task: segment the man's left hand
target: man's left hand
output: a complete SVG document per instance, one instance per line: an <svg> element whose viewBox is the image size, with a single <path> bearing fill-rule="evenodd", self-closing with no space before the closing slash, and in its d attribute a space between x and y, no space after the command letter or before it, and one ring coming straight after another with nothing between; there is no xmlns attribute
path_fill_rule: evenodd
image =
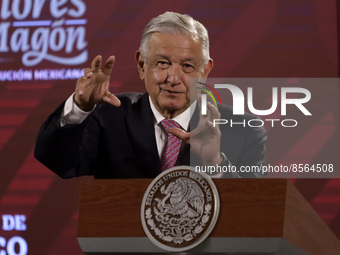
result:
<svg viewBox="0 0 340 255"><path fill-rule="evenodd" d="M222 158L220 154L220 146L221 134L220 130L218 126L214 126L212 120L220 118L220 114L217 108L209 102L207 104L207 109L208 111L206 115L201 115L199 122L197 126L193 131L187 132L181 129L177 128L170 128L169 132L173 134L182 140L186 143L191 145L192 152L196 154L200 159L203 165L214 165L222 163ZM197 101L200 103L200 100Z"/></svg>

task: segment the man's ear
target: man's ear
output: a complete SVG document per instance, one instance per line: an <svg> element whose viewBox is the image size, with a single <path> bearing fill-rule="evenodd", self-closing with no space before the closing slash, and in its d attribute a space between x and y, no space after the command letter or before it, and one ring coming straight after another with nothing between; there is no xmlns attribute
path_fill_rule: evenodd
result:
<svg viewBox="0 0 340 255"><path fill-rule="evenodd" d="M207 78L209 74L213 67L213 60L211 59L209 59L208 63L205 65L204 70L204 77Z"/></svg>
<svg viewBox="0 0 340 255"><path fill-rule="evenodd" d="M140 51L138 49L136 52L136 57L135 55L137 66L137 67L141 80L144 80L145 76L144 66L145 62L143 57Z"/></svg>

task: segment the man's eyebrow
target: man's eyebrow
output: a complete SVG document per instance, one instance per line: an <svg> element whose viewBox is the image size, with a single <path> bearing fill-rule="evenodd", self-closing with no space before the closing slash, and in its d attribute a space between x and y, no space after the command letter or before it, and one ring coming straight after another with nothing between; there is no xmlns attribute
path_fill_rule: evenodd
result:
<svg viewBox="0 0 340 255"><path fill-rule="evenodd" d="M182 62L195 62L195 59L191 58L185 58L180 60ZM171 57L165 55L159 54L157 54L156 57L158 58L162 58L169 59L170 61Z"/></svg>
<svg viewBox="0 0 340 255"><path fill-rule="evenodd" d="M182 59L181 62L195 62L195 59L191 58L184 58L186 59Z"/></svg>
<svg viewBox="0 0 340 255"><path fill-rule="evenodd" d="M156 54L156 57L159 58L170 59L170 57L165 55L160 54Z"/></svg>

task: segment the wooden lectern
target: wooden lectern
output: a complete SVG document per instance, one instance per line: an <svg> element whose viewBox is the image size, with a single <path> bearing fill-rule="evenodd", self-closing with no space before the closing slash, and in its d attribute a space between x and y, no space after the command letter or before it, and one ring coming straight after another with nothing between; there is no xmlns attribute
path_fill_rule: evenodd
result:
<svg viewBox="0 0 340 255"><path fill-rule="evenodd" d="M283 254L292 255L296 254L327 255L340 255L340 242L311 207L289 180L283 179L214 179L220 198L220 211L218 220L214 229L208 238L195 248L186 252L185 254L276 254ZM82 184L79 211L78 231L77 238L83 252L87 254L154 253L167 253L156 246L147 238L142 227L140 216L140 208L144 193L152 179L131 179L125 180L115 179L113 180L84 180Z"/></svg>

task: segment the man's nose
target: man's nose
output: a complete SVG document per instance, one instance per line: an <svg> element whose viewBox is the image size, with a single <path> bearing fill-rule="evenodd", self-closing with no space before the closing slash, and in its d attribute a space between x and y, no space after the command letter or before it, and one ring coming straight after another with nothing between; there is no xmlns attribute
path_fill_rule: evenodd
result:
<svg viewBox="0 0 340 255"><path fill-rule="evenodd" d="M176 85L180 83L181 82L181 78L182 72L179 66L177 65L171 65L168 69L168 74L167 81L172 85Z"/></svg>

